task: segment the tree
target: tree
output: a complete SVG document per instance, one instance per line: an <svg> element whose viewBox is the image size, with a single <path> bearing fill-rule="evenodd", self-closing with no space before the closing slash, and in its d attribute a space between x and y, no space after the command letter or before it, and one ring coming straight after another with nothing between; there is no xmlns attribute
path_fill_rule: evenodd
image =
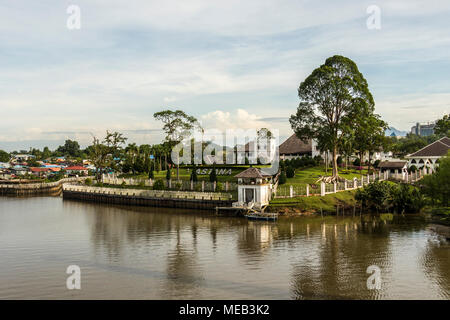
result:
<svg viewBox="0 0 450 320"><path fill-rule="evenodd" d="M292 166L288 166L286 170L286 174L287 178L293 178L295 175L295 171L293 167Z"/></svg>
<svg viewBox="0 0 450 320"><path fill-rule="evenodd" d="M99 181L104 171L108 167L113 168L115 165L114 157L112 156L118 154L122 144L127 140L120 133L116 132L111 133L107 131L105 139L101 142L97 137L93 136L93 144L87 148L91 160L96 168L96 177Z"/></svg>
<svg viewBox="0 0 450 320"><path fill-rule="evenodd" d="M169 144L170 148L172 148L186 137L190 135L191 131L195 126L198 122L196 118L187 114L181 110L171 111L173 110L165 110L154 114L154 118L163 122L163 129L166 134L166 140ZM177 163L177 180L179 177L179 163Z"/></svg>
<svg viewBox="0 0 450 320"><path fill-rule="evenodd" d="M213 164L209 177L210 182L217 182L217 177L215 164Z"/></svg>
<svg viewBox="0 0 450 320"><path fill-rule="evenodd" d="M0 150L0 162L9 162L10 158L10 154L3 150Z"/></svg>
<svg viewBox="0 0 450 320"><path fill-rule="evenodd" d="M56 150L65 156L69 156L76 157L79 155L80 151L80 147L78 142L77 141L68 139L69 140L66 140L63 146L59 146Z"/></svg>
<svg viewBox="0 0 450 320"><path fill-rule="evenodd" d="M368 105L364 104L360 106L359 111L354 115L354 120L357 124L354 129L353 142L352 144L358 155L361 163L363 162L363 156L367 151L369 158L369 168L370 170L371 156L375 151L382 149L385 139L385 131L387 127L387 123L380 119L379 115L373 113L373 108L370 108Z"/></svg>
<svg viewBox="0 0 450 320"><path fill-rule="evenodd" d="M360 107L365 105L369 108L374 108L374 100L368 88L367 81L359 71L356 64L348 58L341 56L334 56L327 59L323 65L313 71L300 85L298 91L300 102L296 113L290 117L290 123L293 130L301 140L316 139L320 150L332 150L333 177L338 178L337 154L339 146L345 133L352 130L352 120Z"/></svg>
<svg viewBox="0 0 450 320"><path fill-rule="evenodd" d="M445 156L440 159L439 166L435 172L431 175L425 176L419 183L421 187L422 192L433 200L433 202L440 201L441 205L445 207L449 206L450 192L450 152Z"/></svg>
<svg viewBox="0 0 450 320"><path fill-rule="evenodd" d="M198 180L197 173L197 169L195 165L192 167L192 171L190 176L190 180L194 182L197 182Z"/></svg>
<svg viewBox="0 0 450 320"><path fill-rule="evenodd" d="M166 180L171 180L171 169L169 168L167 168L166 175Z"/></svg>
<svg viewBox="0 0 450 320"><path fill-rule="evenodd" d="M438 120L434 129L434 133L439 137L450 136L450 115L448 114L446 115L444 115L443 118Z"/></svg>

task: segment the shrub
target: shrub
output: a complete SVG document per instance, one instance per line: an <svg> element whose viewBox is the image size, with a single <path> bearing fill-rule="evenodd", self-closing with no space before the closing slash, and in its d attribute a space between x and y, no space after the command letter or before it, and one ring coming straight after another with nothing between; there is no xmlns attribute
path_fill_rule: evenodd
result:
<svg viewBox="0 0 450 320"><path fill-rule="evenodd" d="M91 186L93 182L91 178L87 178L86 180L85 178L85 185L90 186Z"/></svg>
<svg viewBox="0 0 450 320"><path fill-rule="evenodd" d="M190 177L190 180L194 182L197 182L198 180L197 173L197 169L195 165L194 167L193 165L192 170Z"/></svg>
<svg viewBox="0 0 450 320"><path fill-rule="evenodd" d="M140 187L145 187L145 182L144 181L140 181L138 185Z"/></svg>
<svg viewBox="0 0 450 320"><path fill-rule="evenodd" d="M95 186L98 187L103 187L103 183L99 181L96 183L95 182Z"/></svg>
<svg viewBox="0 0 450 320"><path fill-rule="evenodd" d="M380 160L376 160L373 165L375 168L378 168L381 161Z"/></svg>
<svg viewBox="0 0 450 320"><path fill-rule="evenodd" d="M165 190L165 184L163 180L159 179L155 181L153 185L153 190Z"/></svg>
<svg viewBox="0 0 450 320"><path fill-rule="evenodd" d="M195 191L200 192L202 189L201 183L197 183L194 188Z"/></svg>
<svg viewBox="0 0 450 320"><path fill-rule="evenodd" d="M166 175L166 180L171 180L171 169L169 168L167 168Z"/></svg>
<svg viewBox="0 0 450 320"><path fill-rule="evenodd" d="M154 179L154 172L152 167L149 172L148 178L150 179Z"/></svg>
<svg viewBox="0 0 450 320"><path fill-rule="evenodd" d="M210 182L214 182L218 180L217 179L216 169L214 165L213 166L209 176L209 180Z"/></svg>
<svg viewBox="0 0 450 320"><path fill-rule="evenodd" d="M372 183L361 189L358 189L355 195L355 199L360 202L361 202L363 206L370 210L374 210L378 211L386 209L388 205L388 200L391 194L391 184L385 181L376 181Z"/></svg>
<svg viewBox="0 0 450 320"><path fill-rule="evenodd" d="M214 191L218 192L221 192L223 189L223 184L219 182L217 182L216 185L216 190Z"/></svg>
<svg viewBox="0 0 450 320"><path fill-rule="evenodd" d="M282 171L279 177L279 184L281 185L286 183L287 179L285 171Z"/></svg>
<svg viewBox="0 0 450 320"><path fill-rule="evenodd" d="M337 165L340 165L338 166L342 165L343 161L342 157L340 156L338 156L337 159Z"/></svg>
<svg viewBox="0 0 450 320"><path fill-rule="evenodd" d="M353 161L353 165L359 167L361 164L360 160L361 159L357 158Z"/></svg>
<svg viewBox="0 0 450 320"><path fill-rule="evenodd" d="M289 166L288 168L287 166L286 173L287 178L293 178L295 175L295 171L293 167Z"/></svg>
<svg viewBox="0 0 450 320"><path fill-rule="evenodd" d="M179 182L177 182L175 186L176 191L177 190L181 190L182 188L182 184Z"/></svg>

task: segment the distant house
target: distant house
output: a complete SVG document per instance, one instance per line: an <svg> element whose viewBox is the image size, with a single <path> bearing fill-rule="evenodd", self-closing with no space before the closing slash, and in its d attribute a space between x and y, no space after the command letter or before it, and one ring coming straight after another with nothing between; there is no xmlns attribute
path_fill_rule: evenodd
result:
<svg viewBox="0 0 450 320"><path fill-rule="evenodd" d="M407 166L408 162L406 161L383 161L379 163L379 168L382 174L386 171L388 171L392 174L400 174L402 175L402 179L404 179L407 172L408 164Z"/></svg>
<svg viewBox="0 0 450 320"><path fill-rule="evenodd" d="M0 169L7 169L11 167L11 165L7 162L0 162Z"/></svg>
<svg viewBox="0 0 450 320"><path fill-rule="evenodd" d="M48 176L47 175L51 170L49 168L41 167L30 167L30 169L31 173L35 176L42 177Z"/></svg>
<svg viewBox="0 0 450 320"><path fill-rule="evenodd" d="M429 136L434 134L434 129L436 125L436 123L430 123L424 124L416 123L416 125L411 128L411 133L421 136Z"/></svg>
<svg viewBox="0 0 450 320"><path fill-rule="evenodd" d="M313 147L313 140L309 139L309 140L305 142L301 140L294 133L285 141L279 146L280 159L285 160L301 157L308 156L312 157L314 152Z"/></svg>
<svg viewBox="0 0 450 320"><path fill-rule="evenodd" d="M5 179L10 179L11 177L11 172L10 174L9 170L0 169L0 179L4 180Z"/></svg>
<svg viewBox="0 0 450 320"><path fill-rule="evenodd" d="M85 167L81 166L68 166L70 167L66 167L65 170L66 171L68 175L87 175L89 169Z"/></svg>
<svg viewBox="0 0 450 320"><path fill-rule="evenodd" d="M18 165L16 165L10 169L11 173L12 173L19 176L27 174L29 171L30 170L26 167Z"/></svg>
<svg viewBox="0 0 450 320"><path fill-rule="evenodd" d="M15 154L17 155L12 155L12 159L11 161L15 163L20 163L25 162L31 159L35 159L35 157L34 155L26 154Z"/></svg>
<svg viewBox="0 0 450 320"><path fill-rule="evenodd" d="M418 168L427 167L434 169L439 165L439 159L446 155L450 149L450 138L444 137L436 141L413 153L406 156L408 160L408 167L413 165Z"/></svg>

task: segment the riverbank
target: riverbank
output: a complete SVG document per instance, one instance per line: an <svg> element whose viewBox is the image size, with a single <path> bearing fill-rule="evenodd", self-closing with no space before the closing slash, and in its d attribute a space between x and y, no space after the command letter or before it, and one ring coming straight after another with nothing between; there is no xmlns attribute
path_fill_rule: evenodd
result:
<svg viewBox="0 0 450 320"><path fill-rule="evenodd" d="M266 210L269 212L277 212L287 216L299 216L317 214L353 214L353 210L357 210L358 205L355 199L356 190L349 190L321 196L300 197L290 198L276 198L271 201L269 206Z"/></svg>

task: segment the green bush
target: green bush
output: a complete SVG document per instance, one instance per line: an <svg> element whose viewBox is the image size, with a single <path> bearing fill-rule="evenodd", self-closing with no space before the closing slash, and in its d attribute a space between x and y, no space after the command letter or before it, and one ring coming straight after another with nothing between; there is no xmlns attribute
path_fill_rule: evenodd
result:
<svg viewBox="0 0 450 320"><path fill-rule="evenodd" d="M279 185L285 184L287 180L287 179L285 171L282 171L279 177Z"/></svg>
<svg viewBox="0 0 450 320"><path fill-rule="evenodd" d="M223 184L219 182L217 182L216 185L216 190L214 191L218 192L221 192L223 189Z"/></svg>
<svg viewBox="0 0 450 320"><path fill-rule="evenodd" d="M165 190L165 184L163 180L159 179L155 181L153 185L153 190Z"/></svg>
<svg viewBox="0 0 450 320"><path fill-rule="evenodd" d="M175 185L175 189L179 191L180 190L182 189L182 184L179 182L178 181Z"/></svg>
<svg viewBox="0 0 450 320"><path fill-rule="evenodd" d="M293 178L295 175L295 171L293 167L289 166L288 168L287 166L286 173L287 178Z"/></svg>
<svg viewBox="0 0 450 320"><path fill-rule="evenodd" d="M85 185L90 186L91 186L93 182L91 178L87 178L86 180L85 178Z"/></svg>
<svg viewBox="0 0 450 320"><path fill-rule="evenodd" d="M353 165L356 166L360 166L361 164L360 160L361 159L357 158L353 161Z"/></svg>
<svg viewBox="0 0 450 320"><path fill-rule="evenodd" d="M200 192L202 189L202 187L200 183L197 183L194 188L195 191Z"/></svg>

